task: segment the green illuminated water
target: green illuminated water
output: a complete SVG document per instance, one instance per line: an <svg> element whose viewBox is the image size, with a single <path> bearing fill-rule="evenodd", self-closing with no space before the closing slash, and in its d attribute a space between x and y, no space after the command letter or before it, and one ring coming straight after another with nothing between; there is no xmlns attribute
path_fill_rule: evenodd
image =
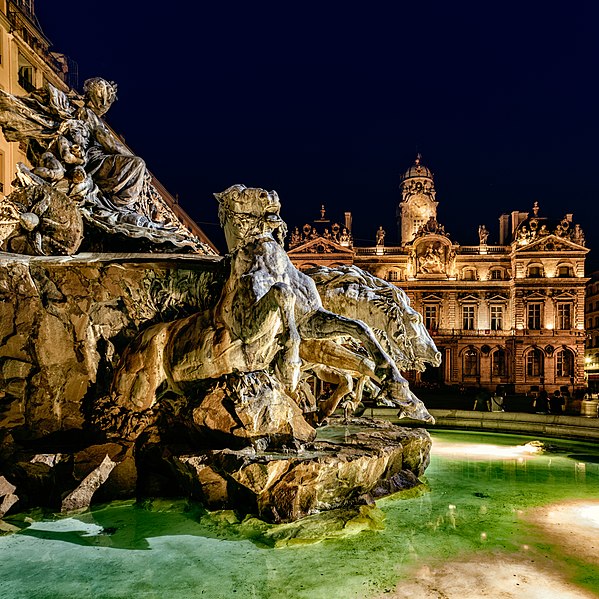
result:
<svg viewBox="0 0 599 599"><path fill-rule="evenodd" d="M434 583L426 582L427 572L439 572L455 563L466 564L475 581L496 566L526 564L540 580L548 572L588 596L599 596L599 545L582 538L574 551L540 525L529 516L545 506L584 504L580 522L599 539L599 448L570 441L547 441L552 451L537 456L513 449L533 438L449 432L434 432L433 458L425 476L431 491L405 499L390 498L377 502L382 514L375 511L351 523L363 531L341 537L338 531L327 535L327 524L313 522L306 537L322 542L281 542L284 530L264 525L254 520L239 524L231 513L208 514L186 501L118 502L64 519L29 513L4 520L19 532L0 536L0 595L3 599L24 598L161 598L304 598L317 599L399 597L403 585L422 579L422 597L453 597L446 589L435 594Z"/></svg>

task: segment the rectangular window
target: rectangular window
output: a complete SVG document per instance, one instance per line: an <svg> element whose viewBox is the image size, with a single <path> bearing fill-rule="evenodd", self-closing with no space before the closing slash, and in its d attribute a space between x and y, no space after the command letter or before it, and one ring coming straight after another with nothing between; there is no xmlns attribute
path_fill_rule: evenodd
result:
<svg viewBox="0 0 599 599"><path fill-rule="evenodd" d="M388 279L390 282L394 282L398 281L398 272L394 270L390 270L388 274Z"/></svg>
<svg viewBox="0 0 599 599"><path fill-rule="evenodd" d="M18 60L18 83L24 90L30 92L35 91L35 69L22 54L19 53Z"/></svg>
<svg viewBox="0 0 599 599"><path fill-rule="evenodd" d="M539 301L534 303L529 303L527 306L527 315L528 329L537 330L541 330L541 311L542 305Z"/></svg>
<svg viewBox="0 0 599 599"><path fill-rule="evenodd" d="M463 330L474 330L475 326L474 327L475 321L475 305L466 305L462 307L462 314Z"/></svg>
<svg viewBox="0 0 599 599"><path fill-rule="evenodd" d="M571 329L572 319L572 305L569 303L558 303L557 307L557 311L558 329L563 330L567 330Z"/></svg>
<svg viewBox="0 0 599 599"><path fill-rule="evenodd" d="M503 305L492 305L490 308L490 326L491 330L498 331L503 329Z"/></svg>
<svg viewBox="0 0 599 599"><path fill-rule="evenodd" d="M425 220L423 219L414 219L413 222L413 229L415 235L421 227L425 224Z"/></svg>
<svg viewBox="0 0 599 599"><path fill-rule="evenodd" d="M500 280L503 278L502 275L502 271L498 269L495 269L491 271L491 280Z"/></svg>
<svg viewBox="0 0 599 599"><path fill-rule="evenodd" d="M438 329L438 306L429 304L424 306L424 316L425 324L426 328L430 331Z"/></svg>

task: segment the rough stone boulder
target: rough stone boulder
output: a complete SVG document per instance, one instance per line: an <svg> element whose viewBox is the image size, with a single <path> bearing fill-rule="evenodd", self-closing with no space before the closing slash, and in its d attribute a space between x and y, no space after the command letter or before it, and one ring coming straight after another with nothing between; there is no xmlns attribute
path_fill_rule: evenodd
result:
<svg viewBox="0 0 599 599"><path fill-rule="evenodd" d="M0 476L0 519L10 510L10 508L18 502L19 498L15 493L16 489L16 486L9 482L4 476Z"/></svg>
<svg viewBox="0 0 599 599"><path fill-rule="evenodd" d="M253 448L213 450L191 455L186 454L169 457L181 485L193 496L204 503L210 509L227 508L255 514L266 520L276 522L289 522L320 511L370 502L377 498L420 484L419 477L428 465L431 442L430 437L424 429L405 429L385 422L362 419L352 419L349 426L336 423L321 430L320 439L306 445L303 449L285 452L257 452Z"/></svg>
<svg viewBox="0 0 599 599"><path fill-rule="evenodd" d="M278 381L265 372L234 374L223 377L209 388L199 404L192 409L191 420L200 433L212 438L223 446L237 448L251 444L262 448L288 446L293 447L298 443L313 441L316 432L306 421L299 406L283 389Z"/></svg>

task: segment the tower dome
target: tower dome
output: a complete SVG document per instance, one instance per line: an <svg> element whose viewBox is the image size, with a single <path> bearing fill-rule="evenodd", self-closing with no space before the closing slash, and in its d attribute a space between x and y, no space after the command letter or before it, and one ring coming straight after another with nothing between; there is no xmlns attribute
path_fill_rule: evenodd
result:
<svg viewBox="0 0 599 599"><path fill-rule="evenodd" d="M422 157L420 153L418 153L416 158L414 164L409 167L401 177L402 183L408 179L426 177L424 178L433 179L433 174L428 167L422 164Z"/></svg>

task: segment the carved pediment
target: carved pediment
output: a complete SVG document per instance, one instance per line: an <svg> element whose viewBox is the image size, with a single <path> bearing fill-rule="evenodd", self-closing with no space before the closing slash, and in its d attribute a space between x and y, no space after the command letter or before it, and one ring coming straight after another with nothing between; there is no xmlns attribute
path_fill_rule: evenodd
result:
<svg viewBox="0 0 599 599"><path fill-rule="evenodd" d="M443 296L441 294L433 292L427 292L422 294L422 301L427 302L440 302L443 300Z"/></svg>
<svg viewBox="0 0 599 599"><path fill-rule="evenodd" d="M315 239L311 239L289 250L287 255L294 256L308 254L312 255L317 254L342 254L346 256L353 254L352 250L335 242L332 240L321 237L316 237Z"/></svg>
<svg viewBox="0 0 599 599"><path fill-rule="evenodd" d="M498 293L494 292L488 292L485 297L486 297L487 301L503 302L507 302L508 298L507 294Z"/></svg>
<svg viewBox="0 0 599 599"><path fill-rule="evenodd" d="M554 292L554 296L553 294L554 299L559 300L574 300L576 299L576 295L570 291L568 290L558 292Z"/></svg>
<svg viewBox="0 0 599 599"><path fill-rule="evenodd" d="M479 302L480 298L478 294L469 292L462 292L458 293L458 301L463 302Z"/></svg>
<svg viewBox="0 0 599 599"><path fill-rule="evenodd" d="M522 296L526 299L529 300L544 300L547 294L547 292L546 291L532 290L523 290Z"/></svg>
<svg viewBox="0 0 599 599"><path fill-rule="evenodd" d="M520 253L545 251L549 252L574 251L579 251L584 248L580 245L573 242L568 239L551 234L540 238L535 239L526 245L517 248L515 253L522 254Z"/></svg>

